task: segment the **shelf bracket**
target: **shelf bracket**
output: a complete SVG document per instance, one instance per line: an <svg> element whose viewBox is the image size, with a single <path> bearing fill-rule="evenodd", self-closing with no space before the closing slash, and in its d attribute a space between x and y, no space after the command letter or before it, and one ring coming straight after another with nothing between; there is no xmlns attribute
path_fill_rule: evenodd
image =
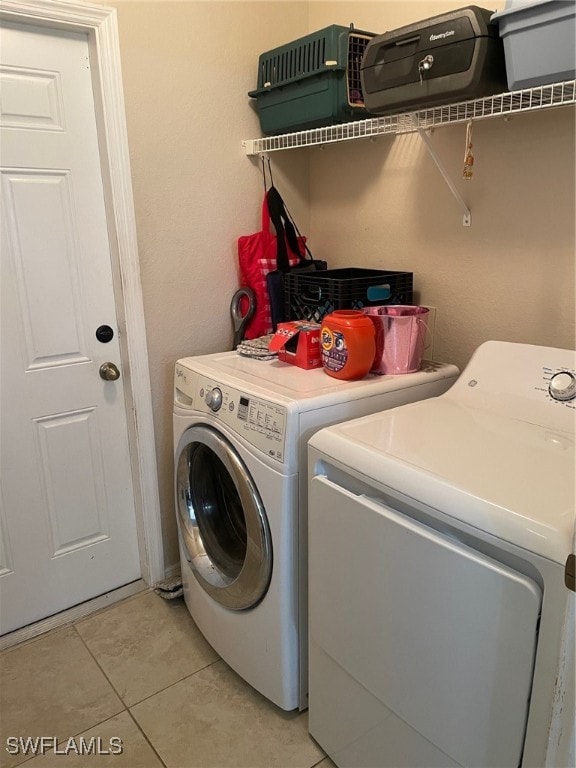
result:
<svg viewBox="0 0 576 768"><path fill-rule="evenodd" d="M256 151L255 147L257 140L251 139L242 140L242 145L245 149L246 155L251 156L258 154L257 149Z"/></svg>
<svg viewBox="0 0 576 768"><path fill-rule="evenodd" d="M467 227L471 227L471 212L460 194L448 172L433 147L429 137L426 133L424 129L419 126L415 115L413 115L412 120L416 129L433 160L463 212L463 226Z"/></svg>

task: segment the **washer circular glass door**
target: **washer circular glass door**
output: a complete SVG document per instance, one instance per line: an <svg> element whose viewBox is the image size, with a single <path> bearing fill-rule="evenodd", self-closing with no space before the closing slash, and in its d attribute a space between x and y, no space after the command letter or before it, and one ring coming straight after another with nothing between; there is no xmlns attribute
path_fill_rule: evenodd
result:
<svg viewBox="0 0 576 768"><path fill-rule="evenodd" d="M197 581L212 598L226 607L235 610L242 610L255 605L262 599L270 582L272 567L272 550L270 533L262 501L248 470L231 444L220 432L203 425L196 425L187 430L182 441L176 463L176 493L177 515L181 539L186 556Z"/></svg>

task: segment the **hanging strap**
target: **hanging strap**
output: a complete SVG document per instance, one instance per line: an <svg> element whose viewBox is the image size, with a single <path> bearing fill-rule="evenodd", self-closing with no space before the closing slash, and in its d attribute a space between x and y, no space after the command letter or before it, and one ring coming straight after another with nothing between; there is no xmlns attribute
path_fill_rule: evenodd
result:
<svg viewBox="0 0 576 768"><path fill-rule="evenodd" d="M305 260L314 262L314 257L297 226L291 214L287 208L284 203L285 212L296 233L297 237L301 238L301 243L303 244L305 251L303 258Z"/></svg>
<svg viewBox="0 0 576 768"><path fill-rule="evenodd" d="M267 193L265 193L262 204L261 219L261 230L266 232L270 232L270 223L271 219L269 210L268 203Z"/></svg>
<svg viewBox="0 0 576 768"><path fill-rule="evenodd" d="M306 261L305 257L301 253L295 228L293 223L287 215L282 197L276 188L273 185L268 191L266 196L270 218L276 230L277 240L277 269L283 272L289 272L290 266L287 245L293 255L298 257L299 261Z"/></svg>
<svg viewBox="0 0 576 768"><path fill-rule="evenodd" d="M262 171L264 191L264 195L266 195L268 187L267 183L266 172L266 159L268 164L268 170L270 181L270 186L273 186L273 182L272 171L271 167L270 158L263 155L261 156L262 166Z"/></svg>
<svg viewBox="0 0 576 768"><path fill-rule="evenodd" d="M308 262L314 262L314 258L289 211L274 184L270 157L262 155L262 169L264 189L264 199L262 209L262 231L270 231L270 220L274 225L277 236L277 269L283 272L289 272L290 266L286 243L293 255L297 256L301 264ZM267 191L266 165L267 163L270 186Z"/></svg>
<svg viewBox="0 0 576 768"><path fill-rule="evenodd" d="M304 238L298 228L295 221L283 200L278 193L282 206L285 220L289 223L286 225L287 233L291 223L295 231L297 238L300 238L297 252L300 257L302 255L301 250L303 245L305 251L303 257L305 260L307 256L309 261L314 262L314 258ZM270 157L266 156L271 187L274 187L273 177ZM264 180L264 184L266 189L266 172L263 155L262 160L262 165Z"/></svg>
<svg viewBox="0 0 576 768"><path fill-rule="evenodd" d="M271 218L268 200L268 190L266 174L265 156L263 154L261 158L262 162L262 169L264 192L261 215L261 230L268 232L270 231L270 226ZM273 185L272 171L269 156L267 159L271 188Z"/></svg>

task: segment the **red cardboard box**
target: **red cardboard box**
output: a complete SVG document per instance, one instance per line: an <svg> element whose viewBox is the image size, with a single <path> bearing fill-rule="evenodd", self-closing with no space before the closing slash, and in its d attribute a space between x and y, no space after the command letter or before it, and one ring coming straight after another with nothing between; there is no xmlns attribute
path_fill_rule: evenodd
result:
<svg viewBox="0 0 576 768"><path fill-rule="evenodd" d="M320 324L310 323L303 321L291 321L278 324L276 332L269 344L269 350L278 353L278 359L305 369L317 368L322 366L320 339Z"/></svg>

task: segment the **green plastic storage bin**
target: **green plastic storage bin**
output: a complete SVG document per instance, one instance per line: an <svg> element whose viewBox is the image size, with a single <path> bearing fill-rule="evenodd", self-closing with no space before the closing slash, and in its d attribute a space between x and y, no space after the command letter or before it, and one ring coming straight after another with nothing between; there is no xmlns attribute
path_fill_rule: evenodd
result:
<svg viewBox="0 0 576 768"><path fill-rule="evenodd" d="M264 53L259 56L257 89L248 93L256 102L261 128L264 134L270 135L307 129L369 117L365 109L360 79L360 70L364 49L375 34L337 25L331 26Z"/></svg>

